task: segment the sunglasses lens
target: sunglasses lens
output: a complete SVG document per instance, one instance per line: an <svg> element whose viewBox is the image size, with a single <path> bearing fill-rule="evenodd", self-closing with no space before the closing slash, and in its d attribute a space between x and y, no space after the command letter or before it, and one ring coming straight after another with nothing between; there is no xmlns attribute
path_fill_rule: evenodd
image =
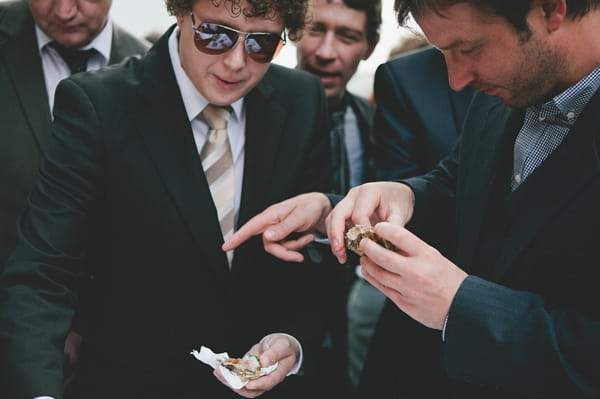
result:
<svg viewBox="0 0 600 399"><path fill-rule="evenodd" d="M221 54L227 52L235 46L239 38L240 33L228 27L217 24L206 23L202 23L193 29L195 46L202 52L209 54ZM261 63L266 63L271 61L278 53L284 44L284 40L276 34L268 33L252 33L247 36L245 42L245 49L249 56L255 61Z"/></svg>
<svg viewBox="0 0 600 399"><path fill-rule="evenodd" d="M274 34L264 34L261 33L257 34L250 34L247 39L245 45L246 50L251 58L256 61L263 63L270 62L274 56L276 56L283 45L282 39L278 36Z"/></svg>
<svg viewBox="0 0 600 399"><path fill-rule="evenodd" d="M194 30L194 39L196 47L201 51L210 54L220 54L229 50L234 46L238 39L238 33L225 27L216 24L202 23Z"/></svg>

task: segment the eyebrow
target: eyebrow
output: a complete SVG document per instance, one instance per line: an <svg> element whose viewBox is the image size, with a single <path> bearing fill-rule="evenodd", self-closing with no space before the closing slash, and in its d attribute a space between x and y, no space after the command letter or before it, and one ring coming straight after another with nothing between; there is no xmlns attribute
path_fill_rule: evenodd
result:
<svg viewBox="0 0 600 399"><path fill-rule="evenodd" d="M468 46L475 46L480 44L484 41L480 39L471 40L457 39L452 42L446 46L442 47L436 47L441 51L445 51L454 49L459 47Z"/></svg>
<svg viewBox="0 0 600 399"><path fill-rule="evenodd" d="M341 27L337 29L336 30L337 33L346 34L350 33L351 34L355 34L361 36L359 37L363 37L366 36L364 32L364 31L351 28L347 27Z"/></svg>

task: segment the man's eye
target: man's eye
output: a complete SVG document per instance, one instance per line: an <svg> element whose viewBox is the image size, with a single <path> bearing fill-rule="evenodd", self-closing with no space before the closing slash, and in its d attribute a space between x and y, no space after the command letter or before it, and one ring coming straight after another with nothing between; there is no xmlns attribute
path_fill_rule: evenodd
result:
<svg viewBox="0 0 600 399"><path fill-rule="evenodd" d="M476 53L480 48L482 46L472 46L474 47L465 48L461 49L460 52L463 55L467 56L476 54Z"/></svg>
<svg viewBox="0 0 600 399"><path fill-rule="evenodd" d="M309 28L309 32L312 33L323 33L325 30L323 26L317 25L311 25Z"/></svg>
<svg viewBox="0 0 600 399"><path fill-rule="evenodd" d="M353 43L358 42L362 39L356 35L346 34L345 35L341 35L341 38L343 42L348 43Z"/></svg>

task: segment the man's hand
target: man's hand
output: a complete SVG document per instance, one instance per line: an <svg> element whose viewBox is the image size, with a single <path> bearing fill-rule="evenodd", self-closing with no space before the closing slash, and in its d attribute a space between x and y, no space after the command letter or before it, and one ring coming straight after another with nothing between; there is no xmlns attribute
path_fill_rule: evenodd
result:
<svg viewBox="0 0 600 399"><path fill-rule="evenodd" d="M83 339L81 335L71 329L65 341L64 354L64 380L63 387L66 392L75 377L77 369L79 358L81 344Z"/></svg>
<svg viewBox="0 0 600 399"><path fill-rule="evenodd" d="M388 250L368 239L363 239L359 245L365 255L361 259L362 270L366 279L395 303L400 309L419 322L428 327L441 330L445 319L455 295L467 274L462 270L440 254L436 249L428 245L405 228L389 223L379 223L374 228L376 234L392 243L399 249L399 254Z"/></svg>
<svg viewBox="0 0 600 399"><path fill-rule="evenodd" d="M221 248L225 251L231 251L253 236L262 234L265 251L285 261L301 262L305 259L299 251L315 239L312 232L317 231L325 232L325 219L331 208L330 202L324 194L318 193L303 194L273 205L251 219L241 227L237 231ZM293 239L288 236L292 233L304 233Z"/></svg>
<svg viewBox="0 0 600 399"><path fill-rule="evenodd" d="M262 342L253 346L248 353L256 355L259 359L262 366L267 367L279 362L279 366L269 374L248 382L244 388L234 391L244 397L251 398L257 397L270 390L283 381L287 375L297 363L300 351L297 343L291 337L281 334L274 334L269 336ZM223 384L228 385L218 369L215 369L214 374Z"/></svg>
<svg viewBox="0 0 600 399"><path fill-rule="evenodd" d="M345 198L337 204L326 220L327 232L332 251L342 265L347 262L347 257L344 236L347 229L358 224L372 226L381 221L386 221L403 227L410 219L413 213L414 196L410 187L402 183L388 182L377 182L364 184L351 189Z"/></svg>

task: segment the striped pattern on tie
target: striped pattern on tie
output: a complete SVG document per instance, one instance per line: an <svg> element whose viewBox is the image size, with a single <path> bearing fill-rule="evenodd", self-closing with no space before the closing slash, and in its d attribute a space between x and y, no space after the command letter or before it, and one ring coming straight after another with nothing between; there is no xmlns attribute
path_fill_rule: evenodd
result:
<svg viewBox="0 0 600 399"><path fill-rule="evenodd" d="M218 215L222 234L225 241L232 236L234 228L234 172L232 155L227 133L227 124L230 114L229 109L208 104L201 114L203 118L209 126L208 138L200 154L202 165ZM230 267L233 256L233 251L228 251L227 256Z"/></svg>

